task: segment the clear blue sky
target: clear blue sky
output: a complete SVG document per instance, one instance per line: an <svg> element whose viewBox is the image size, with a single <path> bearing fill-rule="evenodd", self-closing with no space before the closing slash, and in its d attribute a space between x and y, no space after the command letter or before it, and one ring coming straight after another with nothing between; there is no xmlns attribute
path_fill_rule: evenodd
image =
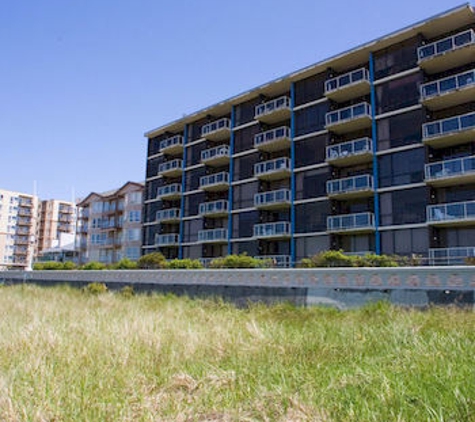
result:
<svg viewBox="0 0 475 422"><path fill-rule="evenodd" d="M463 3L440 0L359 0L323 1L319 0L242 0L233 2L212 0L2 0L0 7L0 158L0 188L32 193L35 180L41 198L71 199L72 188L80 198L93 191L103 191L120 186L128 180L143 181L145 173L146 145L144 132L263 83Z"/></svg>

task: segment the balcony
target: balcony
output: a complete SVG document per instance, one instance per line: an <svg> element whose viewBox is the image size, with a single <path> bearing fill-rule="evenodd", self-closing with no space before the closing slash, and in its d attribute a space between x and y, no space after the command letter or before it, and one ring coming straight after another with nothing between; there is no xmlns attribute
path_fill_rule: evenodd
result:
<svg viewBox="0 0 475 422"><path fill-rule="evenodd" d="M230 149L228 145L223 145L205 150L201 152L201 162L206 165L219 167L228 164L230 160Z"/></svg>
<svg viewBox="0 0 475 422"><path fill-rule="evenodd" d="M18 255L28 255L28 249L26 248L14 248L13 253L13 254Z"/></svg>
<svg viewBox="0 0 475 422"><path fill-rule="evenodd" d="M286 96L282 96L273 100L260 104L255 107L255 119L265 123L270 124L276 123L290 118L291 113L291 109L290 98Z"/></svg>
<svg viewBox="0 0 475 422"><path fill-rule="evenodd" d="M264 260L269 262L271 267L284 268L289 268L290 266L290 261L291 259L289 255L261 255L257 256L254 256L255 259Z"/></svg>
<svg viewBox="0 0 475 422"><path fill-rule="evenodd" d="M429 249L429 265L464 265L466 258L475 257L475 246L471 246L467 247L461 247L439 248L433 248Z"/></svg>
<svg viewBox="0 0 475 422"><path fill-rule="evenodd" d="M32 216L32 212L31 209L27 208L23 208L21 206L18 210L18 215L21 216L25 216L27 217Z"/></svg>
<svg viewBox="0 0 475 422"><path fill-rule="evenodd" d="M157 234L155 238L155 245L160 246L158 247L178 246L179 242L179 235L174 233L169 233L171 234L165 234L159 235Z"/></svg>
<svg viewBox="0 0 475 422"><path fill-rule="evenodd" d="M349 166L371 162L373 158L372 140L366 137L325 147L326 149L326 162L334 166L340 167L341 166Z"/></svg>
<svg viewBox="0 0 475 422"><path fill-rule="evenodd" d="M203 203L199 205L199 215L210 218L220 218L228 216L228 206L229 202L226 200L219 200L215 201Z"/></svg>
<svg viewBox="0 0 475 422"><path fill-rule="evenodd" d="M341 102L366 95L370 93L370 79L368 70L364 68L361 68L336 77L326 81L325 86L325 96L330 99L337 102Z"/></svg>
<svg viewBox="0 0 475 422"><path fill-rule="evenodd" d="M254 237L258 238L271 239L276 240L289 238L291 236L290 231L290 222L271 222L273 223L254 224L253 231Z"/></svg>
<svg viewBox="0 0 475 422"><path fill-rule="evenodd" d="M32 224L32 222L31 218L18 218L17 223L18 225L23 226L28 226Z"/></svg>
<svg viewBox="0 0 475 422"><path fill-rule="evenodd" d="M227 243L228 239L228 230L223 228L212 229L202 230L198 231L198 242L205 243Z"/></svg>
<svg viewBox="0 0 475 422"><path fill-rule="evenodd" d="M436 187L441 187L450 186L475 182L475 156L470 156L468 157L464 157L427 164L425 166L425 182Z"/></svg>
<svg viewBox="0 0 475 422"><path fill-rule="evenodd" d="M326 188L328 196L335 199L346 199L367 197L372 195L374 191L373 184L373 176L365 174L356 176L327 181Z"/></svg>
<svg viewBox="0 0 475 422"><path fill-rule="evenodd" d="M158 188L157 193L157 199L166 200L173 200L180 199L182 190L181 189L181 184L177 183L174 184L166 185Z"/></svg>
<svg viewBox="0 0 475 422"><path fill-rule="evenodd" d="M74 212L74 208L72 206L64 205L60 205L59 208L59 213L66 214L73 214Z"/></svg>
<svg viewBox="0 0 475 422"><path fill-rule="evenodd" d="M182 167L183 161L180 159L173 159L175 160L168 161L163 163L159 165L158 172L159 175L169 177L176 177L181 175L183 170Z"/></svg>
<svg viewBox="0 0 475 422"><path fill-rule="evenodd" d="M363 102L356 105L333 111L327 113L325 117L326 125L326 129L339 134L355 131L370 127L372 122L371 105L365 102Z"/></svg>
<svg viewBox="0 0 475 422"><path fill-rule="evenodd" d="M25 198L21 197L20 196L18 205L22 207L31 207L33 206L33 202L31 198Z"/></svg>
<svg viewBox="0 0 475 422"><path fill-rule="evenodd" d="M375 232L374 214L370 212L365 212L361 213L350 214L331 216L327 217L327 231L330 233L349 234L366 233Z"/></svg>
<svg viewBox="0 0 475 422"><path fill-rule="evenodd" d="M159 223L163 224L170 223L176 223L180 221L180 209L178 208L172 208L168 209L164 209L156 212L156 222Z"/></svg>
<svg viewBox="0 0 475 422"><path fill-rule="evenodd" d="M29 235L30 233L30 229L28 228L23 227L19 227L18 229L17 227L16 234L19 235Z"/></svg>
<svg viewBox="0 0 475 422"><path fill-rule="evenodd" d="M461 202L442 204L431 205L427 206L427 222L432 225L445 226L467 226L475 224L475 201L467 201L465 202Z"/></svg>
<svg viewBox="0 0 475 422"><path fill-rule="evenodd" d="M475 33L473 29L468 30L432 43L418 48L418 65L428 73L437 73L451 68L458 67L473 61L475 50Z"/></svg>
<svg viewBox="0 0 475 422"><path fill-rule="evenodd" d="M159 151L166 154L174 155L181 154L183 151L184 145L183 136L179 135L177 135L172 137L162 140L159 145Z"/></svg>
<svg viewBox="0 0 475 422"><path fill-rule="evenodd" d="M211 141L221 141L229 138L231 131L231 122L229 118L222 118L220 119L205 125L201 128L201 136Z"/></svg>
<svg viewBox="0 0 475 422"><path fill-rule="evenodd" d="M258 134L254 136L254 148L262 151L271 152L277 151L289 148L291 143L291 132L288 126L281 127L266 131Z"/></svg>
<svg viewBox="0 0 475 422"><path fill-rule="evenodd" d="M200 184L199 182L200 189L207 191L224 191L229 189L229 172L221 172L213 174L200 177Z"/></svg>
<svg viewBox="0 0 475 422"><path fill-rule="evenodd" d="M14 243L17 245L28 245L29 243L29 237L25 236L19 236L15 237Z"/></svg>
<svg viewBox="0 0 475 422"><path fill-rule="evenodd" d="M428 123L423 124L422 128L423 134L423 142L428 145L434 148L442 148L462 144L473 140L475 136L475 111L467 114L452 117Z"/></svg>
<svg viewBox="0 0 475 422"><path fill-rule="evenodd" d="M281 157L276 159L268 161L257 163L254 166L254 175L258 178L264 180L277 180L286 178L290 177L291 172L290 167L290 162L289 158L285 157Z"/></svg>
<svg viewBox="0 0 475 422"><path fill-rule="evenodd" d="M259 209L265 209L269 210L289 208L291 203L291 193L289 189L278 189L280 190L271 191L260 193L254 195L254 206Z"/></svg>
<svg viewBox="0 0 475 422"><path fill-rule="evenodd" d="M420 102L428 108L432 110L437 110L451 107L471 101L472 101L475 96L475 70L470 70L470 71L421 85L420 89L421 95Z"/></svg>

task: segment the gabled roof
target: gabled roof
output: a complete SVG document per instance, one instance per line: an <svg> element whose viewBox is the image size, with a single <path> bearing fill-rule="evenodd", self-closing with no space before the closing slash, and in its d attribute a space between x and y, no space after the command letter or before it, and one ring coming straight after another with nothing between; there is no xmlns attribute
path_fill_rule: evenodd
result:
<svg viewBox="0 0 475 422"><path fill-rule="evenodd" d="M146 183L142 182L138 182L128 181L123 185L119 188L103 192L102 193L92 192L83 199L80 200L77 204L77 206L84 206L91 202L94 199L111 199L116 196L118 196L124 192L130 187L134 187L139 189L143 189Z"/></svg>

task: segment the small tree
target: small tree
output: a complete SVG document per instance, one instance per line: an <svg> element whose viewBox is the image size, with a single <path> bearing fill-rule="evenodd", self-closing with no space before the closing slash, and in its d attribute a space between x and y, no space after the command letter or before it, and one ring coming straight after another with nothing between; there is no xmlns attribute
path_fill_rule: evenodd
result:
<svg viewBox="0 0 475 422"><path fill-rule="evenodd" d="M122 270L122 269L126 270L130 270L137 269L137 262L131 260L127 258L124 258L112 265L112 269Z"/></svg>
<svg viewBox="0 0 475 422"><path fill-rule="evenodd" d="M95 261L92 261L85 264L80 268L83 270L103 270L107 269L107 266L103 263Z"/></svg>
<svg viewBox="0 0 475 422"><path fill-rule="evenodd" d="M159 252L154 252L143 256L138 259L137 263L137 267L141 269L163 269L167 267L167 262L164 256Z"/></svg>
<svg viewBox="0 0 475 422"><path fill-rule="evenodd" d="M246 253L243 253L238 255L234 254L223 257L216 258L212 260L210 264L210 268L218 269L221 268L261 268L267 266L265 261L248 256Z"/></svg>
<svg viewBox="0 0 475 422"><path fill-rule="evenodd" d="M168 262L167 264L167 268L170 269L202 269L203 267L202 263L198 260L197 259L193 260L194 259L185 258L187 259L174 259Z"/></svg>

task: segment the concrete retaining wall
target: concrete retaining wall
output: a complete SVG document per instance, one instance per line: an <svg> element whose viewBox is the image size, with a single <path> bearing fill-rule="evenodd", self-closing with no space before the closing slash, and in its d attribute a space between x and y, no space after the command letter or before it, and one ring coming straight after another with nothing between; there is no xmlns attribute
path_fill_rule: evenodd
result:
<svg viewBox="0 0 475 422"><path fill-rule="evenodd" d="M433 304L453 304L473 307L475 302L475 267L463 266L455 267L357 268L293 269L193 270L73 271L33 271L29 272L11 271L0 272L0 281L6 284L35 283L42 285L67 284L80 287L92 282L105 283L110 289L118 289L126 285L132 285L136 291L152 291L197 297L218 296L241 305L251 301L270 303L285 301L300 305L326 305L344 308L359 306L371 301L386 300L399 305L423 307Z"/></svg>

